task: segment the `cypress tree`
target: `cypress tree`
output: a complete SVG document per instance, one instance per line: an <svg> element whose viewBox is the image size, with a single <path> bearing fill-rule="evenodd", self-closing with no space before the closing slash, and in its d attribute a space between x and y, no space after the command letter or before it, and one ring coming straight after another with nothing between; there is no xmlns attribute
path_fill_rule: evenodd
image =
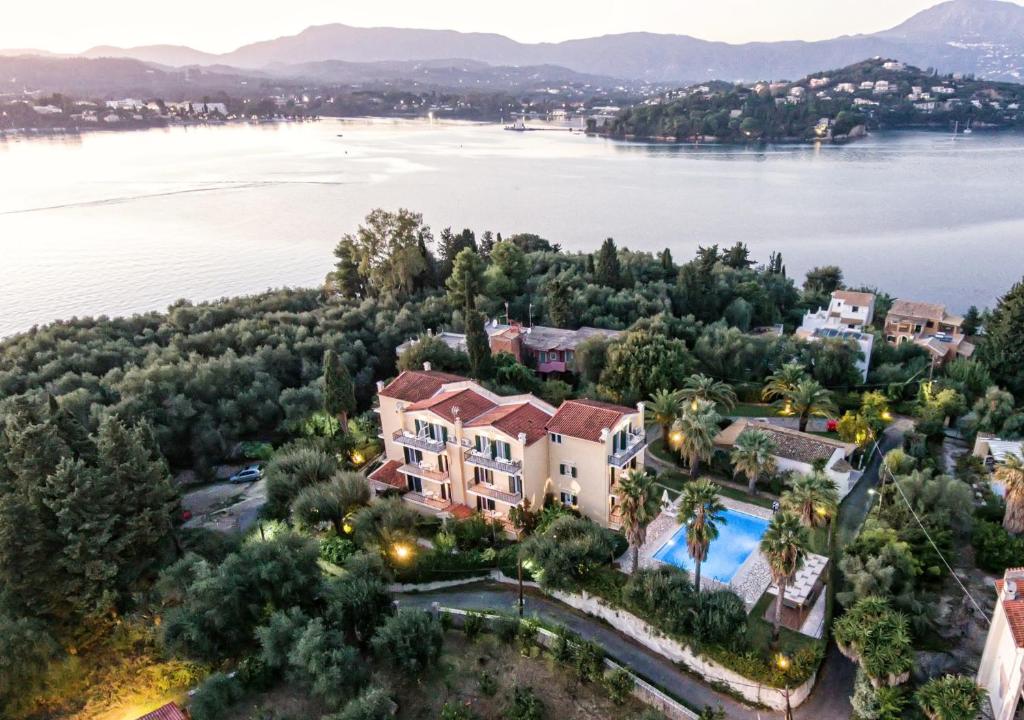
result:
<svg viewBox="0 0 1024 720"><path fill-rule="evenodd" d="M613 238L607 238L602 244L595 262L595 282L609 287L618 287L621 279L620 274L621 270L616 247Z"/></svg>
<svg viewBox="0 0 1024 720"><path fill-rule="evenodd" d="M470 374L477 379L485 379L490 376L492 367L492 358L483 315L475 309L467 309L466 316L466 335L467 351L470 361Z"/></svg>
<svg viewBox="0 0 1024 720"><path fill-rule="evenodd" d="M324 396L324 410L327 415L338 419L340 426L340 432L345 433L347 429L349 414L354 413L357 408L354 392L354 385L347 368L333 350L327 349L324 354L323 362Z"/></svg>
<svg viewBox="0 0 1024 720"><path fill-rule="evenodd" d="M1024 334L1024 283L1018 282L999 301L985 327L985 335L981 347L980 358L988 369L994 381L1012 392L1019 402L1024 396L1024 346L1021 342L1021 338Z"/></svg>

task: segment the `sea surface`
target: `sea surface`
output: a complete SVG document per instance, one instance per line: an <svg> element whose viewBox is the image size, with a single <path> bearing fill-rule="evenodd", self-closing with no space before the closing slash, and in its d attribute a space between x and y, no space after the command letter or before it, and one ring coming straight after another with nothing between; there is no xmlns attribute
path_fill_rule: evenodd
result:
<svg viewBox="0 0 1024 720"><path fill-rule="evenodd" d="M990 304L1024 274L1024 134L976 134L956 139L945 133L885 133L846 146L692 147L615 142L562 131L514 133L495 125L381 120L325 120L318 123L175 128L0 141L0 337L56 319L95 314L120 315L164 308L179 297L200 300L257 292L273 287L317 285L331 268L334 244L374 207L415 209L437 233L446 226L504 233L535 232L569 249L590 250L611 235L621 246L656 251L669 246L678 262L691 257L698 245L748 243L759 262L781 250L790 276L799 276L816 264L839 264L850 284L870 284L902 297L947 303L956 311Z"/></svg>

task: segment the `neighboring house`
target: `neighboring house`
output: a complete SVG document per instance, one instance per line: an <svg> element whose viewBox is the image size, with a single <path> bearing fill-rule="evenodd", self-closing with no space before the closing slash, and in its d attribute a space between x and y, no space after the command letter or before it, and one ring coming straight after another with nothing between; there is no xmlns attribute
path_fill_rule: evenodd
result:
<svg viewBox="0 0 1024 720"><path fill-rule="evenodd" d="M144 715L140 716L137 720L190 720L188 713L174 702L170 702Z"/></svg>
<svg viewBox="0 0 1024 720"><path fill-rule="evenodd" d="M1004 579L995 581L997 600L988 633L977 676L977 682L986 690L993 720L1011 720L1020 716L1024 709L1022 694L1024 687L1024 594L1024 568L1010 568L1005 571Z"/></svg>
<svg viewBox="0 0 1024 720"><path fill-rule="evenodd" d="M983 459L986 467L991 469L1005 461L1009 455L1015 455L1019 458L1024 459L1024 441L1018 440L1003 440L987 433L978 433L973 450L973 455Z"/></svg>
<svg viewBox="0 0 1024 720"><path fill-rule="evenodd" d="M971 357L975 349L973 344L967 341L962 329L963 318L948 313L944 305L897 299L893 304L886 317L884 332L887 342L896 345L906 342L914 342L928 351L932 358L933 364L943 364L957 357Z"/></svg>
<svg viewBox="0 0 1024 720"><path fill-rule="evenodd" d="M717 448L729 453L743 433L754 429L762 431L769 436L776 446L774 455L779 473L790 471L804 475L810 474L816 461L824 461L824 471L836 484L840 499L849 493L859 476L848 461L856 449L856 443L845 443L822 436L773 425L766 421L742 419L734 422L715 437L714 443Z"/></svg>
<svg viewBox="0 0 1024 720"><path fill-rule="evenodd" d="M613 511L617 504L613 490L622 471L642 466L645 442L643 404L634 409L588 401L566 401L558 410L532 395L498 396L469 379L432 371L427 362L423 371L405 371L389 384L378 385L379 407L386 462L368 477L377 493L393 489L402 493L404 500L423 512L461 518L478 511L504 523L511 532L508 511L528 500L532 508L540 508L548 494L604 525L614 525Z"/></svg>
<svg viewBox="0 0 1024 720"><path fill-rule="evenodd" d="M802 324L796 331L796 336L806 341L831 340L844 340L856 343L863 356L856 364L866 382L875 335L863 329L870 325L874 318L875 296L871 293L840 290L832 293L828 309L820 308L815 312L809 312L804 316Z"/></svg>
<svg viewBox="0 0 1024 720"><path fill-rule="evenodd" d="M619 331L587 327L571 330L541 326L524 327L518 323L504 324L492 319L486 326L492 353L506 352L513 355L518 361L531 366L540 374L574 372L575 351L579 344L592 337L601 336L611 340L623 334ZM466 352L466 334L443 331L435 335L454 350ZM399 355L419 342L419 338L413 338L399 345L395 351ZM428 330L428 337L433 334Z"/></svg>

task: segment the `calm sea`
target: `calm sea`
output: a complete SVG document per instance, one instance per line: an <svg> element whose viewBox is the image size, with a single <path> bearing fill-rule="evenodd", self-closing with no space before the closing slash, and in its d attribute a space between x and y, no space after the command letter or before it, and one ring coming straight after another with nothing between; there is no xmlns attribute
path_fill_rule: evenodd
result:
<svg viewBox="0 0 1024 720"><path fill-rule="evenodd" d="M978 133L956 140L938 133L891 133L843 147L698 148L619 143L562 132L512 133L492 125L395 121L327 121L318 124L204 127L86 135L75 138L0 141L0 337L58 318L92 314L118 315L163 308L180 297L200 300L319 283L331 266L334 243L374 207L409 208L422 212L435 232L447 225L503 232L536 232L569 249L594 249L605 236L633 249L671 248L677 260L688 258L699 244L747 242L759 261L780 250L792 276L816 264L841 264L851 284L871 283L900 296L947 303L955 310L990 304L1024 273L1024 135Z"/></svg>

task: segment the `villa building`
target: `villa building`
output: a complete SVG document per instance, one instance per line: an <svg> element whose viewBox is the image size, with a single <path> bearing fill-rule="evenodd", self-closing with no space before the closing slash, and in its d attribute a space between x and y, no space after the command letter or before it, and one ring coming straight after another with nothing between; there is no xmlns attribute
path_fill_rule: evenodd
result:
<svg viewBox="0 0 1024 720"><path fill-rule="evenodd" d="M378 383L379 408L386 462L368 476L375 492L398 490L406 501L422 512L460 518L478 511L505 524L510 531L509 510L528 501L531 507L540 508L548 495L605 526L619 526L615 489L622 473L643 466L646 443L643 403L635 409L586 400L569 400L557 409L532 395L498 396L470 379L431 370L428 362L423 371L405 371L389 384Z"/></svg>
<svg viewBox="0 0 1024 720"><path fill-rule="evenodd" d="M962 328L963 318L948 313L944 305L896 299L886 317L884 332L887 342L896 345L906 342L913 342L926 349L932 357L933 364L943 364L957 357L970 357L974 351L974 345L966 340Z"/></svg>
<svg viewBox="0 0 1024 720"><path fill-rule="evenodd" d="M579 344L592 337L601 337L612 341L622 335L621 331L587 327L572 330L542 326L525 327L519 323L499 323L496 319L485 325L492 353L506 352L514 356L516 360L530 366L541 374L574 372L575 351ZM455 351L466 352L466 334L443 331L435 335ZM413 338L396 347L396 353L400 355L421 340Z"/></svg>
<svg viewBox="0 0 1024 720"><path fill-rule="evenodd" d="M1006 570L1003 579L995 581L997 600L988 633L977 676L977 683L986 690L993 720L1010 720L1021 716L1024 707L1024 628L1024 568L1011 568Z"/></svg>
<svg viewBox="0 0 1024 720"><path fill-rule="evenodd" d="M836 340L854 342L863 356L857 362L857 367L866 382L875 335L865 329L874 320L875 296L871 293L840 290L832 293L828 308L820 308L815 312L809 312L804 316L802 324L796 331L797 337L807 341Z"/></svg>
<svg viewBox="0 0 1024 720"><path fill-rule="evenodd" d="M756 429L768 435L776 447L774 454L778 472L793 472L803 475L810 475L816 462L824 462L824 471L835 483L841 500L851 491L861 474L854 470L849 461L857 446L853 443L845 443L825 437L771 424L764 420L741 419L734 422L719 433L713 441L717 449L728 452L734 447L738 438L745 432Z"/></svg>

